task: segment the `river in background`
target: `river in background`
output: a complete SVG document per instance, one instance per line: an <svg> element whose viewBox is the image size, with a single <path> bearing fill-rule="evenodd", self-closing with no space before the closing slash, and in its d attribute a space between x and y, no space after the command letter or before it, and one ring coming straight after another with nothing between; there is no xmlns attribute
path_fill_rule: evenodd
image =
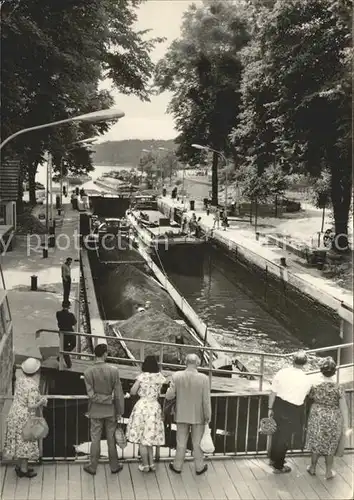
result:
<svg viewBox="0 0 354 500"><path fill-rule="evenodd" d="M95 166L95 170L87 174L93 179L91 180L96 180L100 177L105 173L112 171L128 170L135 167L130 167L125 165L123 166ZM46 164L42 164L44 165L39 166L36 176L36 182L41 182L45 187L46 183ZM54 188L60 184L53 183Z"/></svg>

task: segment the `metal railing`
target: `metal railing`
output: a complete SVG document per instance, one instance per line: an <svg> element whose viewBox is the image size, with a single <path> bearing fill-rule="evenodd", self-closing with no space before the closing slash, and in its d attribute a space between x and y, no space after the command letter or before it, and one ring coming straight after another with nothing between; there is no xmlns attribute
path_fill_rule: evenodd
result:
<svg viewBox="0 0 354 500"><path fill-rule="evenodd" d="M268 415L268 395L264 393L259 393L248 395L217 393L211 395L212 409L212 417L210 425L215 448L214 457L229 457L251 455L265 455L270 446L270 439L259 433L260 420ZM49 434L43 441L43 460L76 460L85 458L89 454L90 434L90 422L86 415L88 407L88 399L86 395L65 396L61 395L50 395L48 399L48 404L43 413L49 427ZM157 448L155 452L157 459L169 458L174 455L176 446L176 429L175 424L165 421L165 445ZM306 420L309 408L307 403L304 409L303 420L301 431L293 436L289 453L303 453L306 434ZM127 449L118 451L124 460L138 459L138 446L128 442ZM124 430L136 398L125 399L125 410L122 422ZM353 389L345 392L351 421L353 415ZM346 445L348 450L353 450L353 439L351 438ZM102 455L107 456L104 448L102 446ZM4 399L12 399L11 396ZM189 451L192 446L188 445Z"/></svg>
<svg viewBox="0 0 354 500"><path fill-rule="evenodd" d="M146 347L156 347L156 354L160 368L171 369L180 369L186 365L168 362L165 357L171 357L171 353L176 357L180 356L181 352L198 352L203 360L207 354L208 366L201 367L200 370L205 372L209 376L210 384L214 375L230 377L232 375L237 375L247 378L259 378L259 390L262 391L265 377L265 362L266 358L273 359L289 359L293 353L289 354L268 353L256 351L251 351L209 347L197 345L178 344L172 343L138 339L125 337L121 339L115 336L86 334L78 332L60 332L56 330L41 329L36 332L37 335L44 332L54 333L58 333L59 337L59 345L60 369L64 369L64 364L63 355L66 354L76 357L84 356L94 359L94 355L90 353L81 353L64 351L64 335L74 335L80 337L87 337L93 339L100 338L106 342L112 340L120 342L124 341L125 346L132 344L139 347L139 357L132 359L119 357L109 356L108 360L119 364L131 366L138 366L142 364L144 360ZM231 372L228 370L214 367L213 362L219 353L226 355L231 355L235 357L242 355L247 355L259 358L260 368L260 372L254 372L250 371L244 372ZM339 381L340 375L340 370L353 366L353 363L344 365L340 365L341 352L343 349L352 348L352 343L348 343L306 351L311 355L327 352L336 353L337 361L337 381ZM319 370L313 370L308 373L315 373ZM316 360L315 355L313 360Z"/></svg>

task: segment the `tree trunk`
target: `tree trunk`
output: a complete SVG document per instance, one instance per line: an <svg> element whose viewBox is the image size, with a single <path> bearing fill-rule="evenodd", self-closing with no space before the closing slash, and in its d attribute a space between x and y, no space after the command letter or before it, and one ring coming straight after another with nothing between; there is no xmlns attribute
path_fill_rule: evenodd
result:
<svg viewBox="0 0 354 500"><path fill-rule="evenodd" d="M351 175L343 177L343 173L339 168L338 170L332 169L331 184L331 196L335 226L335 237L332 246L333 250L340 252L344 252L349 250L348 243L348 222L352 189Z"/></svg>
<svg viewBox="0 0 354 500"><path fill-rule="evenodd" d="M219 157L217 153L213 152L212 171L212 198L211 203L214 207L218 205L218 163Z"/></svg>
<svg viewBox="0 0 354 500"><path fill-rule="evenodd" d="M31 205L35 205L36 203L36 197L35 180L37 165L33 163L29 166L28 178L29 186L29 201Z"/></svg>

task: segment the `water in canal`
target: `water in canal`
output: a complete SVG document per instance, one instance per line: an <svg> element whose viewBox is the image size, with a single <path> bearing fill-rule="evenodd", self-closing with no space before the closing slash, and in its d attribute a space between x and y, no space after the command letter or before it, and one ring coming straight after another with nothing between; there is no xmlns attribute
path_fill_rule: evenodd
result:
<svg viewBox="0 0 354 500"><path fill-rule="evenodd" d="M288 353L304 346L298 339L255 301L251 289L247 287L247 283L242 282L238 266L219 251L209 247L205 255L203 269L200 276L187 276L169 271L168 273L171 281L200 316L207 325L209 330L223 347L238 350L261 351L271 353ZM238 359L246 365L249 371L259 371L259 358L254 356L237 355ZM284 362L269 358L265 365L266 373L271 376Z"/></svg>

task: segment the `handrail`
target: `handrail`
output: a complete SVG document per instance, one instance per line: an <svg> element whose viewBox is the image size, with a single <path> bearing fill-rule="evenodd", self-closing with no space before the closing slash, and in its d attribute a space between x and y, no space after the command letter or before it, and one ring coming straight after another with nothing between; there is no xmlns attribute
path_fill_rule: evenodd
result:
<svg viewBox="0 0 354 500"><path fill-rule="evenodd" d="M199 371L208 373L210 385L211 387L213 375L225 375L229 377L236 374L241 377L254 378L259 378L259 391L263 389L264 378L265 374L264 369L264 357L288 359L289 354L268 353L260 352L255 353L251 351L236 351L232 349L206 347L187 344L179 344L157 341L128 338L120 339L116 336L88 334L77 332L67 332L56 330L41 329L36 331L37 337L43 332L58 333L60 342L59 351L59 369L62 370L64 366L63 361L63 355L70 355L75 357L79 357L83 354L64 350L64 343L63 339L65 334L94 338L101 338L105 340L112 339L120 341L125 343L130 342L140 345L140 359L135 358L133 359L113 356L109 356L107 360L115 363L141 365L144 359L144 349L145 345L154 345L159 347L159 367L166 369L181 369L186 365L164 362L163 358L164 348L168 347L191 350L196 349L202 353L209 353L209 362L207 367L201 367ZM260 356L260 371L256 372L250 371L244 372L241 370L235 373L221 368L213 367L211 360L215 352L233 353L233 355L244 354ZM321 352L337 348L338 358L340 359L341 349L353 346L349 343L325 348L321 348ZM337 379L339 383L339 378L340 370L352 366L348 364L340 366L338 362ZM93 359L94 355L90 353L85 353L84 356ZM311 370L308 374L318 373L318 370Z"/></svg>
<svg viewBox="0 0 354 500"><path fill-rule="evenodd" d="M176 348L176 346L204 351L211 352L220 352L229 353L271 357L286 358L293 356L294 352L285 354L275 353L270 353L259 351L248 351L239 349L206 347L184 344L182 346L179 344L149 340L139 339L124 337L125 342L141 343L149 345L157 345ZM98 338L120 340L116 337L107 335L86 334L78 332L61 331L52 329L40 329L36 331L36 335L46 332L50 333L67 334L79 336L93 337ZM330 351L352 347L353 343L348 343L304 351L307 353L313 353Z"/></svg>

